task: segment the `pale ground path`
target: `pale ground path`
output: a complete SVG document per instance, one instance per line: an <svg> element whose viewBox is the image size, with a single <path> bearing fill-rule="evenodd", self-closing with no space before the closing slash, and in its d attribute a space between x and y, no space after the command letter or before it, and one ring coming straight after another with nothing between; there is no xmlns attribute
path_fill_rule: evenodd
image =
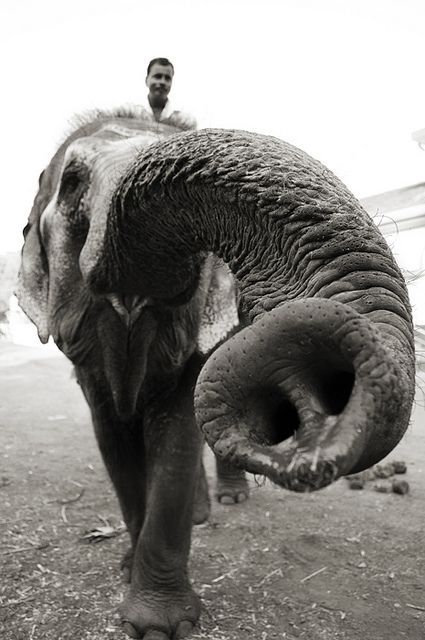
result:
<svg viewBox="0 0 425 640"><path fill-rule="evenodd" d="M388 458L407 461L410 492L407 496L375 493L371 482L363 491L350 491L345 480L310 496L286 492L268 483L260 488L251 479L252 495L247 503L229 508L214 503L210 523L194 529L190 572L204 605L201 622L192 639L233 640L371 640L425 640L424 550L425 442L424 394L418 389L412 424L402 442ZM119 527L120 517L116 500L102 465L90 424L89 412L77 384L71 378L72 366L55 347L29 347L0 342L0 575L0 637L4 640L124 640L115 611L126 590L119 576L118 563L127 546L126 534L93 545L82 543L84 533L103 524L103 517L114 527ZM212 457L207 452L208 474L214 487ZM425 375L418 377L418 387L425 389Z"/></svg>

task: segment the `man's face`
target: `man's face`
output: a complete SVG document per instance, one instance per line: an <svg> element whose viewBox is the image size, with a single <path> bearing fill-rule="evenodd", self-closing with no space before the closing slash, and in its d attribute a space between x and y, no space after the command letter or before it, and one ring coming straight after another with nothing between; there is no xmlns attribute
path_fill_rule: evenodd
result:
<svg viewBox="0 0 425 640"><path fill-rule="evenodd" d="M162 64L155 63L151 68L146 80L146 84L149 90L149 97L152 106L164 107L166 101L172 85L173 73L173 68L168 65L163 66Z"/></svg>

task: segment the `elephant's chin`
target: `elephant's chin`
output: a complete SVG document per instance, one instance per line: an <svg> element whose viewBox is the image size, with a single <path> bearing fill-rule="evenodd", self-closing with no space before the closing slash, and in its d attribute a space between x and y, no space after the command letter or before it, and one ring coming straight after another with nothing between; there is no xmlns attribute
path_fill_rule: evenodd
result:
<svg viewBox="0 0 425 640"><path fill-rule="evenodd" d="M216 454L230 462L251 472L264 475L283 487L297 491L310 491L326 486L340 476L370 466L389 453L404 432L408 405L411 401L408 382L389 355L377 328L366 318L347 306L331 300L319 299L307 299L288 303L267 314L219 348L201 372L195 397L196 414L207 440Z"/></svg>

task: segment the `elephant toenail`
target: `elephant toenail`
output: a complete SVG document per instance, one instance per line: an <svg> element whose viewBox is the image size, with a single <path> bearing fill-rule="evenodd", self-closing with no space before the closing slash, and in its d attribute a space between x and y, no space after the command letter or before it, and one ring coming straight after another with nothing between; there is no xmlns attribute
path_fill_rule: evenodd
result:
<svg viewBox="0 0 425 640"><path fill-rule="evenodd" d="M176 636L175 634L176 639L184 638L189 635L192 631L193 629L193 625L191 622L187 621L183 621L181 622L180 622L176 630Z"/></svg>
<svg viewBox="0 0 425 640"><path fill-rule="evenodd" d="M247 499L247 495L245 493L241 492L237 494L237 502L240 503L244 502Z"/></svg>
<svg viewBox="0 0 425 640"><path fill-rule="evenodd" d="M134 627L131 623L127 621L123 621L122 626L123 630L129 637L137 639L141 637Z"/></svg>
<svg viewBox="0 0 425 640"><path fill-rule="evenodd" d="M228 495L224 495L219 498L221 504L226 505L230 505L235 503L235 502L234 498Z"/></svg>

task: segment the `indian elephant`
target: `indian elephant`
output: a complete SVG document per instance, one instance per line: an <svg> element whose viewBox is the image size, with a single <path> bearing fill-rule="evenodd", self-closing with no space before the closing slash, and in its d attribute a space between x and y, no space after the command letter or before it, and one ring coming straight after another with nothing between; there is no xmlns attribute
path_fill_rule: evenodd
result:
<svg viewBox="0 0 425 640"><path fill-rule="evenodd" d="M124 563L132 578L129 593L121 608L124 631L131 637L152 640L185 637L199 617L200 602L190 585L187 569L195 495L206 496L201 469L202 432L232 478L244 479L234 468L262 474L288 490L309 491L323 487L345 474L355 473L379 461L393 449L408 426L414 391L414 353L411 314L404 280L383 237L353 195L327 168L300 150L276 138L241 131L208 129L186 132L145 122L136 113L100 112L70 135L44 172L25 233L18 294L22 308L37 326L42 342L50 336L74 364L79 382L90 407L99 446L118 496L131 539L131 549Z"/></svg>

